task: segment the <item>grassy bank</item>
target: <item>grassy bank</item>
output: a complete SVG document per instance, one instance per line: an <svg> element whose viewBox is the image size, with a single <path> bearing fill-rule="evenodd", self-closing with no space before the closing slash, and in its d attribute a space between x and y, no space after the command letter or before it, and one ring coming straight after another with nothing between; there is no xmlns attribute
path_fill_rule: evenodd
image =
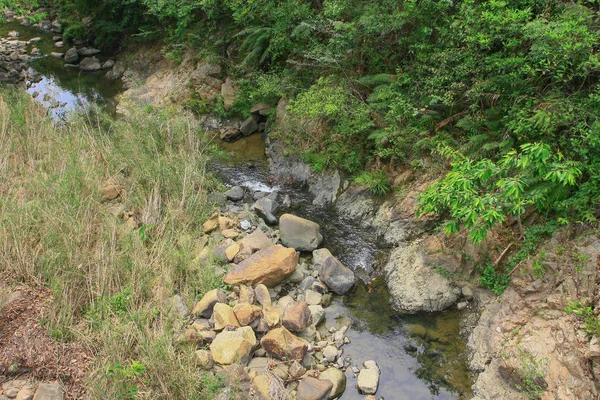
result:
<svg viewBox="0 0 600 400"><path fill-rule="evenodd" d="M193 350L177 349L173 342L173 322L164 310L163 301L177 291L189 302L219 283L211 267L196 261L205 244L201 240L201 225L211 210L206 201L207 192L214 184L205 172L210 143L193 120L175 110L157 112L130 107L125 118L115 121L100 113L89 113L59 127L43 117L45 111L23 94L3 91L0 95L0 270L4 286L22 284L50 288L54 301L43 322L55 340L78 341L90 347L94 356L86 384L91 398L121 399L126 398L213 398L218 380L195 369Z"/></svg>

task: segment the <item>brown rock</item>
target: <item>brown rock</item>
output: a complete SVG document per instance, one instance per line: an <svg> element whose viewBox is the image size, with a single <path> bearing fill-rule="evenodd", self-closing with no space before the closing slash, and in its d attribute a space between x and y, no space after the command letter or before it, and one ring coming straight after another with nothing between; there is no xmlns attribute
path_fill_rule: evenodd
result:
<svg viewBox="0 0 600 400"><path fill-rule="evenodd" d="M219 216L218 219L219 227L221 231L234 228L236 227L237 223L236 221L230 218L222 216Z"/></svg>
<svg viewBox="0 0 600 400"><path fill-rule="evenodd" d="M227 259L229 262L233 261L236 255L238 254L239 250L239 246L236 242L225 249L225 255Z"/></svg>
<svg viewBox="0 0 600 400"><path fill-rule="evenodd" d="M211 352L206 350L197 350L195 353L197 358L197 362L199 367L205 370L209 370L213 368L214 364L214 361Z"/></svg>
<svg viewBox="0 0 600 400"><path fill-rule="evenodd" d="M278 245L276 245L257 252L239 264L228 272L223 281L228 284L244 284L253 285L261 283L267 286L274 286L289 276L294 272L298 260L298 256L295 250Z"/></svg>
<svg viewBox="0 0 600 400"><path fill-rule="evenodd" d="M279 314L277 310L270 307L265 307L262 311L264 320L267 324L269 328L272 328L277 327L280 321L280 317Z"/></svg>
<svg viewBox="0 0 600 400"><path fill-rule="evenodd" d="M301 332L309 325L311 314L310 310L306 302L302 301L303 302L294 302L287 305L284 312L283 317L282 324L289 330L293 332Z"/></svg>
<svg viewBox="0 0 600 400"><path fill-rule="evenodd" d="M237 237L238 235L239 237L239 232L238 232L234 229L226 229L220 232L225 238L229 238L232 239Z"/></svg>
<svg viewBox="0 0 600 400"><path fill-rule="evenodd" d="M306 377L300 381L297 392L296 400L327 400L328 397L333 387L332 381L326 380L321 380L310 377Z"/></svg>
<svg viewBox="0 0 600 400"><path fill-rule="evenodd" d="M219 216L218 213L216 213L212 215L210 219L203 223L202 227L204 233L210 233L218 228L219 224L218 225L218 220Z"/></svg>
<svg viewBox="0 0 600 400"><path fill-rule="evenodd" d="M220 303L224 303L227 301L226 296L224 292L218 289L213 289L204 295L202 299L195 305L192 311L193 314L203 316L201 317L209 318L212 314L215 304Z"/></svg>
<svg viewBox="0 0 600 400"><path fill-rule="evenodd" d="M256 391L261 397L261 399L271 399L270 390L271 380L269 376L265 374L263 374L255 377L252 382L254 387Z"/></svg>
<svg viewBox="0 0 600 400"><path fill-rule="evenodd" d="M295 336L284 327L280 327L273 330L263 337L261 341L262 346L268 354L278 359L282 360L286 359L291 360L302 360L308 348L308 342Z"/></svg>
<svg viewBox="0 0 600 400"><path fill-rule="evenodd" d="M219 331L229 326L240 327L239 322L233 310L230 306L222 303L217 303L214 307L214 311L215 330Z"/></svg>
<svg viewBox="0 0 600 400"><path fill-rule="evenodd" d="M254 304L255 302L255 293L253 288L249 286L243 285L240 286L239 300L240 302L244 302L250 304Z"/></svg>
<svg viewBox="0 0 600 400"><path fill-rule="evenodd" d="M247 326L260 316L262 311L260 307L256 306L243 302L241 302L234 306L233 310L241 326Z"/></svg>
<svg viewBox="0 0 600 400"><path fill-rule="evenodd" d="M235 363L240 364L245 364L250 360L251 352L254 347L257 343L254 331L249 327L243 327L233 331L225 331L218 334L210 346L211 355L216 362L223 365L227 365Z"/></svg>
<svg viewBox="0 0 600 400"><path fill-rule="evenodd" d="M256 300L263 308L267 307L271 307L272 303L270 295L268 289L265 285L261 284L258 284L254 289L255 296Z"/></svg>

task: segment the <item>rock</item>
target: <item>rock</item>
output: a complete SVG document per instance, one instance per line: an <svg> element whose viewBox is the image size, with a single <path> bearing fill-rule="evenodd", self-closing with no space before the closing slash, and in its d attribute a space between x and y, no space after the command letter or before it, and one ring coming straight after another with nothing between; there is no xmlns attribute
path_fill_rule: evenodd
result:
<svg viewBox="0 0 600 400"><path fill-rule="evenodd" d="M226 192L224 193L227 198L232 201L239 201L243 199L244 197L244 191L243 187L239 186L234 186Z"/></svg>
<svg viewBox="0 0 600 400"><path fill-rule="evenodd" d="M265 249L274 245L268 237L262 230L257 230L239 241L240 249L250 249L250 252L253 253L259 250Z"/></svg>
<svg viewBox="0 0 600 400"><path fill-rule="evenodd" d="M282 207L286 209L292 208L291 207L292 205L290 196L288 195L290 194L285 194L282 201Z"/></svg>
<svg viewBox="0 0 600 400"><path fill-rule="evenodd" d="M236 89L231 78L227 77L225 81L221 87L221 95L223 99L225 111L229 111L232 105L234 104L236 95Z"/></svg>
<svg viewBox="0 0 600 400"><path fill-rule="evenodd" d="M97 58L93 57L86 57L80 62L79 67L81 70L86 71L97 71L101 69L101 64L99 60Z"/></svg>
<svg viewBox="0 0 600 400"><path fill-rule="evenodd" d="M102 64L102 69L105 70L113 68L115 64L115 61L110 59L106 61Z"/></svg>
<svg viewBox="0 0 600 400"><path fill-rule="evenodd" d="M307 304L312 306L320 304L322 299L322 294L319 293L309 289L310 290L306 290L304 296L305 296L305 300Z"/></svg>
<svg viewBox="0 0 600 400"><path fill-rule="evenodd" d="M100 53L101 51L98 49L93 48L89 47L84 47L82 48L77 50L80 57L88 57L96 55Z"/></svg>
<svg viewBox="0 0 600 400"><path fill-rule="evenodd" d="M253 304L255 303L255 293L253 288L249 286L243 285L241 285L239 289L239 302L244 302L252 305Z"/></svg>
<svg viewBox="0 0 600 400"><path fill-rule="evenodd" d="M308 342L295 336L284 327L280 327L272 330L262 338L261 343L262 346L268 354L280 360L302 360L308 348Z"/></svg>
<svg viewBox="0 0 600 400"><path fill-rule="evenodd" d="M233 331L224 331L218 334L210 346L210 351L213 358L216 362L223 365L227 365L235 363L240 364L247 364L250 359L252 351L257 342L254 332L251 327L243 327Z"/></svg>
<svg viewBox="0 0 600 400"><path fill-rule="evenodd" d="M79 59L79 54L76 48L74 47L73 47L68 50L67 51L64 56L65 63L72 64L76 63Z"/></svg>
<svg viewBox="0 0 600 400"><path fill-rule="evenodd" d="M329 289L339 295L343 295L349 291L354 284L354 274L350 269L346 267L334 256L329 257L323 262L320 274L321 279Z"/></svg>
<svg viewBox="0 0 600 400"><path fill-rule="evenodd" d="M248 136L252 134L253 133L257 132L258 128L258 124L254 117L252 116L251 116L243 122L239 128L243 136Z"/></svg>
<svg viewBox="0 0 600 400"><path fill-rule="evenodd" d="M189 311L182 296L179 295L175 295L165 300L164 307L167 314L170 315L172 320L177 320L182 321L189 317Z"/></svg>
<svg viewBox="0 0 600 400"><path fill-rule="evenodd" d="M220 214L216 213L212 215L210 219L203 223L202 227L204 233L210 233L217 229L219 226L218 221L219 215Z"/></svg>
<svg viewBox="0 0 600 400"><path fill-rule="evenodd" d="M238 253L240 249L239 245L236 242L225 249L225 254L228 262L234 261L233 260Z"/></svg>
<svg viewBox="0 0 600 400"><path fill-rule="evenodd" d="M271 385L271 377L265 374L261 374L254 377L252 381L255 391L259 394L261 399L270 399L272 398L270 389Z"/></svg>
<svg viewBox="0 0 600 400"><path fill-rule="evenodd" d="M311 313L311 323L316 326L317 325L321 323L325 318L325 312L322 306L318 305L309 305L309 309Z"/></svg>
<svg viewBox="0 0 600 400"><path fill-rule="evenodd" d="M255 285L261 283L268 287L274 286L288 277L294 272L298 260L298 256L295 250L278 245L258 251L245 260L240 263L229 271L223 280L227 284L240 284Z"/></svg>
<svg viewBox="0 0 600 400"><path fill-rule="evenodd" d="M374 395L377 391L380 375L380 371L374 361L368 361L364 363L367 368L361 370L358 376L357 385L358 388L361 393Z"/></svg>
<svg viewBox="0 0 600 400"><path fill-rule="evenodd" d="M63 400L64 396L62 388L59 384L56 383L52 384L43 382L39 384L34 397L34 400Z"/></svg>
<svg viewBox="0 0 600 400"><path fill-rule="evenodd" d="M296 302L290 303L286 306L283 316L282 325L292 332L300 332L304 330L309 324L311 316L311 313L306 302L302 301L297 303Z"/></svg>
<svg viewBox="0 0 600 400"><path fill-rule="evenodd" d="M384 268L386 276L386 282L393 301L394 308L401 312L414 313L421 311L440 311L446 309L456 302L459 295L448 279L435 271L425 260L426 249L421 249L418 244L414 243L408 246L396 248L392 252L389 260Z"/></svg>
<svg viewBox="0 0 600 400"><path fill-rule="evenodd" d="M195 353L197 358L197 362L199 367L205 370L209 370L213 368L214 364L214 360L210 351L204 350L197 350Z"/></svg>
<svg viewBox="0 0 600 400"><path fill-rule="evenodd" d="M312 252L312 260L313 264L318 265L323 265L326 259L330 257L333 257L332 253L326 248L320 248L322 249L317 249Z"/></svg>
<svg viewBox="0 0 600 400"><path fill-rule="evenodd" d="M35 393L33 385L29 384L26 384L19 390L16 396L15 400L32 400L34 396Z"/></svg>
<svg viewBox="0 0 600 400"><path fill-rule="evenodd" d="M338 356L338 348L332 345L327 345L323 350L323 356L331 363L335 362Z"/></svg>
<svg viewBox="0 0 600 400"><path fill-rule="evenodd" d="M600 344L597 336L593 336L590 342L589 347L589 357L594 360L599 360L600 358Z"/></svg>
<svg viewBox="0 0 600 400"><path fill-rule="evenodd" d="M239 236L239 232L238 232L234 229L224 229L226 230L222 230L221 233L223 236L224 237L230 239L237 238L235 237Z"/></svg>
<svg viewBox="0 0 600 400"><path fill-rule="evenodd" d="M59 23L55 21L53 22L52 23L52 32L57 33L62 33L62 25Z"/></svg>
<svg viewBox="0 0 600 400"><path fill-rule="evenodd" d="M226 294L219 289L213 289L205 294L202 298L194 307L192 311L193 315L199 315L203 317L208 318L212 315L214 307L217 303L226 303L227 301Z"/></svg>
<svg viewBox="0 0 600 400"><path fill-rule="evenodd" d="M9 31L8 33L8 37L11 38L18 38L20 35L21 34L17 31Z"/></svg>
<svg viewBox="0 0 600 400"><path fill-rule="evenodd" d="M272 200L267 197L263 197L257 201L254 205L254 209L259 216L268 224L273 225L277 224L277 219L274 214L278 208L278 204Z"/></svg>
<svg viewBox="0 0 600 400"><path fill-rule="evenodd" d="M51 57L60 59L63 58L64 54L65 53L53 52L52 52L48 55Z"/></svg>
<svg viewBox="0 0 600 400"><path fill-rule="evenodd" d="M288 371L292 379L298 379L301 377L305 374L307 370L306 369L299 361L295 360L290 366Z"/></svg>
<svg viewBox="0 0 600 400"><path fill-rule="evenodd" d="M333 387L329 396L328 399L333 399L338 397L342 395L345 390L346 386L346 375L340 370L336 368L328 368L320 374L319 377L320 380L329 380L333 383Z"/></svg>
<svg viewBox="0 0 600 400"><path fill-rule="evenodd" d="M192 325L192 328L198 332L202 331L206 331L210 330L211 326L209 320L207 319L201 318L203 319L196 319Z"/></svg>
<svg viewBox="0 0 600 400"><path fill-rule="evenodd" d="M258 284L254 289L256 301L264 308L271 307L272 303L270 294L269 293L268 289L265 285L261 284Z"/></svg>
<svg viewBox="0 0 600 400"><path fill-rule="evenodd" d="M275 307L281 317L283 318L283 315L288 304L294 303L294 298L288 295L287 295L280 298Z"/></svg>
<svg viewBox="0 0 600 400"><path fill-rule="evenodd" d="M468 307L468 302L461 302L457 303L457 308L460 312L461 311L465 309Z"/></svg>
<svg viewBox="0 0 600 400"><path fill-rule="evenodd" d="M264 321L270 329L274 328L278 325L280 320L280 316L278 311L270 307L265 307L262 311L263 317L262 317Z"/></svg>
<svg viewBox="0 0 600 400"><path fill-rule="evenodd" d="M237 319L236 315L232 308L229 305L221 303L215 303L213 313L214 318L215 330L219 331L224 329L228 327L240 327L240 323Z"/></svg>
<svg viewBox="0 0 600 400"><path fill-rule="evenodd" d="M234 306L233 310L236 316L238 321L241 326L245 326L249 325L261 315L262 311L260 307L245 303L241 302Z"/></svg>
<svg viewBox="0 0 600 400"><path fill-rule="evenodd" d="M54 45L55 47L60 48L64 47L64 42L62 41L58 41L54 43Z"/></svg>
<svg viewBox="0 0 600 400"><path fill-rule="evenodd" d="M296 396L296 400L327 400L329 397L332 390L333 386L332 382L328 380L322 380L310 377L304 377L299 383Z"/></svg>
<svg viewBox="0 0 600 400"><path fill-rule="evenodd" d="M52 28L52 22L48 20L43 20L39 22L39 25L42 30L47 32L51 32Z"/></svg>
<svg viewBox="0 0 600 400"><path fill-rule="evenodd" d="M262 103L256 103L249 111L253 114L257 114L263 116L268 116L272 108L272 107L266 104Z"/></svg>
<svg viewBox="0 0 600 400"><path fill-rule="evenodd" d="M281 239L283 244L301 251L313 251L319 246L323 238L321 234L319 225L312 221L289 214L283 214L280 218L279 224Z"/></svg>
<svg viewBox="0 0 600 400"><path fill-rule="evenodd" d="M60 35L56 35L52 37L53 42L57 42L62 40L62 36Z"/></svg>
<svg viewBox="0 0 600 400"><path fill-rule="evenodd" d="M225 141L230 142L234 141L242 135L241 131L236 127L230 126L226 127L225 127L220 130L220 136L221 140Z"/></svg>

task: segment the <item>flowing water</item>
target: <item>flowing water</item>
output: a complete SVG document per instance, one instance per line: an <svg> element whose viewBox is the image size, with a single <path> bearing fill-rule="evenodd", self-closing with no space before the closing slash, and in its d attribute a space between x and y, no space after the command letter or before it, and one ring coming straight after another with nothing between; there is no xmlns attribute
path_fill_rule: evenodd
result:
<svg viewBox="0 0 600 400"><path fill-rule="evenodd" d="M213 165L217 175L228 186L241 185L253 191L277 192L290 195L294 214L310 219L320 224L324 238L323 246L327 248L360 277L356 286L348 295L335 299L332 305L326 309L326 320L324 329L343 326L351 321L351 327L346 334L352 342L343 347L344 357L350 357L354 365L361 367L362 362L372 359L378 363L382 373L377 396L383 396L386 400L419 399L454 399L470 397L472 381L466 363L466 341L459 333L460 314L456 309L438 313L423 313L411 316L399 314L392 309L389 295L383 277L377 274L382 264L387 261L388 250L382 246L373 232L339 217L334 207L317 207L312 204L313 197L303 186L275 184L268 171L268 161L265 156L265 146L263 138L258 134L230 143L222 143L221 147L226 153ZM355 388L356 379L352 373L347 373L348 381L342 400L365 400Z"/></svg>
<svg viewBox="0 0 600 400"><path fill-rule="evenodd" d="M312 204L313 197L303 186L275 184L269 175L264 142L259 134L231 143L222 143L226 155L213 164L216 173L226 185L241 185L253 191L275 191L291 196L294 214L316 221L322 226L325 246L360 277L354 289L346 296L335 298L331 306L326 309L326 323L321 329L343 326L351 322L347 335L352 342L343 347L344 357L351 357L353 365L360 367L362 362L373 359L380 365L381 379L377 396L388 400L451 399L468 398L471 391L472 380L467 369L465 340L459 334L460 315L457 310L408 316L393 312L384 279L376 274L387 258L388 250L381 246L373 232L340 218L333 207L317 207ZM49 114L55 118L68 118L68 112L95 103L113 109L116 105L115 96L122 90L119 84L102 78L105 72L86 73L64 68L62 59L46 57L33 63L32 68L41 75L42 79L28 88L28 92L49 109ZM51 35L44 34L36 28L27 28L15 23L0 25L0 37L5 37L11 29L20 32L20 41L40 36L43 40L35 45L45 54L67 51L54 47ZM365 399L355 388L357 378L348 371L348 384L342 400Z"/></svg>

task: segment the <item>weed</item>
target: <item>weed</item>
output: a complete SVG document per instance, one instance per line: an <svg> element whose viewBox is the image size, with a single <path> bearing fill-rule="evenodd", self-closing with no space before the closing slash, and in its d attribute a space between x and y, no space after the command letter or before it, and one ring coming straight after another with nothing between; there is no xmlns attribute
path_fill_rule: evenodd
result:
<svg viewBox="0 0 600 400"><path fill-rule="evenodd" d="M382 171L377 171L375 172L364 172L356 177L354 180L358 185L366 186L370 192L375 195L382 196L388 194L390 190L389 177Z"/></svg>
<svg viewBox="0 0 600 400"><path fill-rule="evenodd" d="M595 336L600 336L600 319L595 315L594 310L592 306L582 304L578 301L573 302L569 302L569 304L565 310L567 313L572 314L576 316L581 319L584 325L584 330L590 337Z"/></svg>
<svg viewBox="0 0 600 400"><path fill-rule="evenodd" d="M493 264L489 263L486 266L478 268L481 275L480 280L480 284L484 287L490 289L493 293L497 295L501 295L505 291L508 286L510 282L510 277L505 274L501 272L497 272Z"/></svg>
<svg viewBox="0 0 600 400"><path fill-rule="evenodd" d="M519 360L519 366L517 372L520 382L514 386L525 395L529 399L540 399L545 390L547 385L544 379L545 372L548 360L547 359L537 360L529 351L523 350Z"/></svg>

